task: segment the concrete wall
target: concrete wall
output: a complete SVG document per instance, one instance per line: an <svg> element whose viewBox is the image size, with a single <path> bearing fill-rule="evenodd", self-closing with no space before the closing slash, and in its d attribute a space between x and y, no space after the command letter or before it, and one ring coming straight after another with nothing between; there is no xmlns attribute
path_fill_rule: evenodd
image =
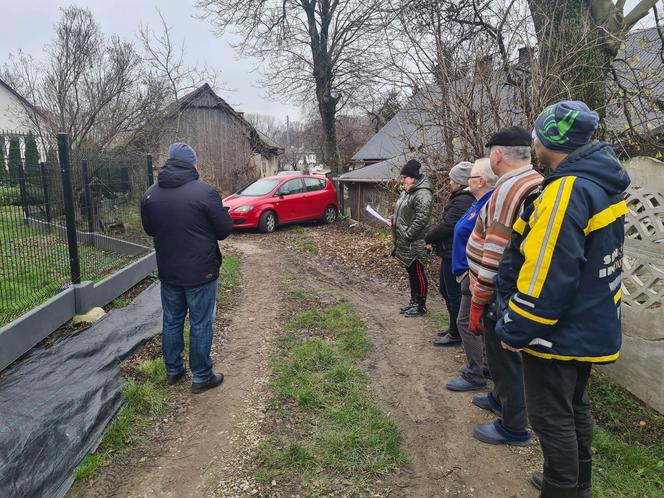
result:
<svg viewBox="0 0 664 498"><path fill-rule="evenodd" d="M145 256L98 283L86 282L69 287L56 296L10 323L0 328L0 371L5 368L48 336L60 326L69 320L76 314L85 313L93 307L105 305L137 284L156 269L156 257L153 251Z"/></svg>
<svg viewBox="0 0 664 498"><path fill-rule="evenodd" d="M622 303L623 345L620 359L614 364L606 367L606 371L622 385L660 412L664 413L664 163L651 158L638 157L624 163L632 181L627 193L627 201L630 211L626 219L626 238L623 262Z"/></svg>

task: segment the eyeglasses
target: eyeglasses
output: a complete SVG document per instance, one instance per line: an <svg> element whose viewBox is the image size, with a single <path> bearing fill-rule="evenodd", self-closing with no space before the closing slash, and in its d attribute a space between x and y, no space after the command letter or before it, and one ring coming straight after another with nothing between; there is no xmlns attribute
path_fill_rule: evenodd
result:
<svg viewBox="0 0 664 498"><path fill-rule="evenodd" d="M475 179L482 178L482 176L480 175L478 176L469 176L468 179Z"/></svg>

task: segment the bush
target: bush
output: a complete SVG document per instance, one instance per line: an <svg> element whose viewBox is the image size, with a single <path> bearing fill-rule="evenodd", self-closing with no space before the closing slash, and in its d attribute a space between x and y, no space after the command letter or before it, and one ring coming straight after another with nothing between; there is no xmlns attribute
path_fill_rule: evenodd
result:
<svg viewBox="0 0 664 498"><path fill-rule="evenodd" d="M0 206L22 206L22 200L19 186L2 185L0 188ZM34 205L43 204L44 200L42 190L38 187L30 185L26 185L26 196L28 205Z"/></svg>

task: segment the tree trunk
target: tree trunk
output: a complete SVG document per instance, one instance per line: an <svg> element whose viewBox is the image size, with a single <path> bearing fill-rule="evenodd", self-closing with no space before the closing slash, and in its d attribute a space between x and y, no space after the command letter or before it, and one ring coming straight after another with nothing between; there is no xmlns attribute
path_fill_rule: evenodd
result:
<svg viewBox="0 0 664 498"><path fill-rule="evenodd" d="M337 141L336 122L336 110L337 100L329 96L327 97L323 96L319 101L319 111L322 123L324 142L324 155L323 159L324 163L331 171L332 175L336 176L343 173L339 150Z"/></svg>
<svg viewBox="0 0 664 498"><path fill-rule="evenodd" d="M606 101L606 86L615 52L606 42L605 31L598 27L591 14L591 0L528 0L534 22L540 50L539 61L543 77L541 98L544 105L563 99L582 100L591 108L603 115Z"/></svg>

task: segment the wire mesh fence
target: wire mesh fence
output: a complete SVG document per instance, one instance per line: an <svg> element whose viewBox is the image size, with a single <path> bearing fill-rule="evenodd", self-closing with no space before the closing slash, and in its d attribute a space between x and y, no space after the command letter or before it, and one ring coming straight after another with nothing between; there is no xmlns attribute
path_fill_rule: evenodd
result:
<svg viewBox="0 0 664 498"><path fill-rule="evenodd" d="M0 132L0 326L5 325L74 283L100 280L149 252L151 241L142 231L139 206L141 196L150 181L147 156L97 155L93 157L62 162L62 152L58 157L56 140L41 140L37 145L37 155L32 151L34 139L30 134Z"/></svg>

